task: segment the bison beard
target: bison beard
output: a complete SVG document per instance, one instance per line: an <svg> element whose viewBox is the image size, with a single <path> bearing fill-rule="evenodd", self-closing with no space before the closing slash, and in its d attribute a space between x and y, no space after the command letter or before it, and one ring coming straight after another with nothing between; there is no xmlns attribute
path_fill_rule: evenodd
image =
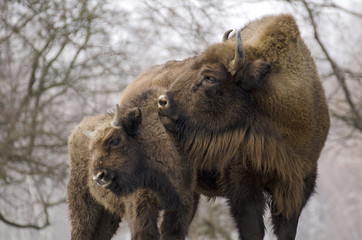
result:
<svg viewBox="0 0 362 240"><path fill-rule="evenodd" d="M279 239L294 239L300 214L307 201L314 191L317 172L317 161L326 140L329 128L329 116L325 96L312 58L309 51L300 36L299 30L293 17L288 15L266 17L248 24L233 38L227 40L229 31L225 34L223 43L212 45L197 57L187 60L191 66L178 76L171 85L168 91L159 97L159 112L161 120L170 133L174 134L181 144L182 149L189 154L190 159L195 160L199 170L218 171L220 176L215 192L228 199L232 214L238 228L240 239L263 239L264 233L263 213L266 202L270 202L274 231ZM209 179L206 177L198 177L198 180ZM271 199L265 197L264 193L268 193Z"/></svg>

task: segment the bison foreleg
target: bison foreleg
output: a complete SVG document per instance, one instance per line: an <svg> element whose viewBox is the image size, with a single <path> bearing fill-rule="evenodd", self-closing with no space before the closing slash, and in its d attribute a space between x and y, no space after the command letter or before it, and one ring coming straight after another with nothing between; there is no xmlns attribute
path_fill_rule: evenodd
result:
<svg viewBox="0 0 362 240"><path fill-rule="evenodd" d="M196 211L199 199L199 195L195 193L195 194L189 191L183 191L181 195L182 203L182 207L175 210L165 210L163 216L160 229L161 229L161 240L184 240L187 234L189 226Z"/></svg>
<svg viewBox="0 0 362 240"><path fill-rule="evenodd" d="M278 239L279 240L291 240L295 239L296 236L299 217L303 208L314 191L316 182L316 173L313 173L304 180L304 190L302 206L301 208L297 210L295 214L288 219L284 216L281 214L277 214L273 207L271 208L272 214L273 228L274 232Z"/></svg>
<svg viewBox="0 0 362 240"><path fill-rule="evenodd" d="M71 232L71 239L78 240L83 240L111 239L119 226L120 218L111 214L102 206L96 202L90 194L88 188L79 182L76 177L71 176L76 174L71 174L68 186L67 200L69 205L69 209L70 219L72 227Z"/></svg>
<svg viewBox="0 0 362 240"><path fill-rule="evenodd" d="M126 207L126 218L129 225L131 229L132 240L160 240L160 235L159 230L157 224L159 214L158 205L158 201L155 197L154 194L146 190L140 190L135 192L132 196L125 201Z"/></svg>
<svg viewBox="0 0 362 240"><path fill-rule="evenodd" d="M299 218L299 215L294 215L288 219L283 216L281 214L277 215L273 215L272 217L273 223L273 228L274 232L277 237L278 240L294 240L296 236L297 227Z"/></svg>
<svg viewBox="0 0 362 240"><path fill-rule="evenodd" d="M237 227L239 234L239 238L242 240L246 239L263 240L265 229L263 218L265 207L265 199L261 185L258 178L255 175L244 173L236 167L229 170L229 174L224 175L223 181L227 181L223 185L228 187L226 193L231 213Z"/></svg>

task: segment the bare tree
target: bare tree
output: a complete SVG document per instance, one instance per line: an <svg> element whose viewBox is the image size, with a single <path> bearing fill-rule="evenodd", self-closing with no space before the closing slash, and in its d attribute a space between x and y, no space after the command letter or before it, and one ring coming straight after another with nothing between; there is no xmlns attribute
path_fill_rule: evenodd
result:
<svg viewBox="0 0 362 240"><path fill-rule="evenodd" d="M111 14L110 6L104 1L9 1L1 0L0 25L0 136L0 220L15 227L40 229L49 225L48 208L65 201L64 189L67 173L66 143L70 127L93 105L89 103L101 95L120 91L125 84L118 80L125 70L116 61L125 57L119 46L115 48L112 44L111 30L115 23L105 17ZM99 83L100 78L104 81Z"/></svg>
<svg viewBox="0 0 362 240"><path fill-rule="evenodd" d="M145 0L135 4L122 5L112 1L83 0L79 1L63 0L16 0L12 1L0 0L0 138L0 221L19 228L42 229L50 224L49 208L65 201L65 185L67 177L67 155L66 142L71 128L85 115L107 111L108 107L118 101L122 88L141 71L154 64L154 59L160 62L174 58L184 52L183 58L206 45L205 35L212 34L210 27L213 21L209 16L210 12L218 12L221 6L212 1L175 1L170 5L158 0L150 1ZM167 46L163 54L154 53ZM202 25L199 18L205 18ZM201 39L196 45L194 39ZM173 9L172 4L180 4Z"/></svg>
<svg viewBox="0 0 362 240"><path fill-rule="evenodd" d="M64 188L67 177L67 163L66 142L71 128L85 115L108 111L119 98L121 89L139 73L152 65L174 59L181 59L197 54L210 43L219 41L224 31L235 26L229 25L234 19L244 20L251 4L264 2L259 0L245 1L189 0L181 1L140 0L136 1L56 0L0 0L0 190L0 221L16 227L38 229L44 228L50 224L49 212L51 207L64 202L65 194ZM322 80L327 89L331 112L334 122L342 125L339 137L361 136L362 97L361 68L361 12L357 7L353 9L336 1L277 0L272 2L281 9L291 9L307 37L321 74ZM228 209L222 201L212 205L204 204L194 221L189 236L203 236L210 239L233 239L232 230L233 226ZM326 204L323 209L326 214L330 208Z"/></svg>

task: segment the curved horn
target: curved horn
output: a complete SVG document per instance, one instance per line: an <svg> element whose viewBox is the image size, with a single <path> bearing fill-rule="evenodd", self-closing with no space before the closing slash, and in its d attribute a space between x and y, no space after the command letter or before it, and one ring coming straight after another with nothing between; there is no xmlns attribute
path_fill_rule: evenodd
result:
<svg viewBox="0 0 362 240"><path fill-rule="evenodd" d="M230 29L226 31L223 36L222 41L222 42L226 42L228 40L229 34L234 30Z"/></svg>
<svg viewBox="0 0 362 240"><path fill-rule="evenodd" d="M245 54L240 31L239 29L236 34L236 41L235 52L235 56L231 63L231 68L233 76L237 71L238 69L244 65L245 58Z"/></svg>
<svg viewBox="0 0 362 240"><path fill-rule="evenodd" d="M235 57L235 61L242 63L245 61L245 54L242 40L240 30L238 30L236 34L236 42Z"/></svg>
<svg viewBox="0 0 362 240"><path fill-rule="evenodd" d="M111 123L112 127L119 128L121 124L120 121L120 108L118 104L116 104L115 113L114 117Z"/></svg>

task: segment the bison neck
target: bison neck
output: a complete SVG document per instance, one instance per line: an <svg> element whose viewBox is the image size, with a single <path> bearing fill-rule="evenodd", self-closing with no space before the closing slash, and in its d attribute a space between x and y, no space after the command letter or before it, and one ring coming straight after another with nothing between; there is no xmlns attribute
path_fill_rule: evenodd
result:
<svg viewBox="0 0 362 240"><path fill-rule="evenodd" d="M181 143L182 151L185 151L190 159L194 160L198 169L212 170L215 169L221 170L233 163L242 164L249 171L265 176L276 177L285 181L293 181L293 179L303 177L300 169L303 169L303 163L294 152L291 146L285 142L286 141L271 129L263 120L263 125L257 121L251 121L245 125L227 129L224 131L215 131L197 128L188 128L184 126L178 132L178 138Z"/></svg>

